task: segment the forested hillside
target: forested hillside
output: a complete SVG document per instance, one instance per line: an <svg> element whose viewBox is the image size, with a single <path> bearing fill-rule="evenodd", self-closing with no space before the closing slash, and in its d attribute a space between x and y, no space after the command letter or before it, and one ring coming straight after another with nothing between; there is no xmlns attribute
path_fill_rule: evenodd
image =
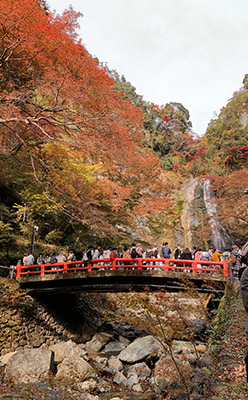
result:
<svg viewBox="0 0 248 400"><path fill-rule="evenodd" d="M132 237L147 242L163 238L167 227L173 225L180 215L180 208L175 199L174 193L186 179L199 176L212 176L220 208L220 217L228 229L240 240L247 238L247 205L248 183L247 163L248 141L248 82L244 79L244 87L235 94L216 120L211 121L205 136L199 139L192 133L189 112L182 104L173 102L161 106L149 103L136 93L135 88L115 71L110 71L88 53L77 36L79 14L70 9L64 12L62 16L52 15L42 0L1 0L0 8L0 170L0 263L15 263L29 247L33 226L39 226L36 250L50 251L57 246L71 247L79 254L89 244L101 246L130 244Z"/></svg>
<svg viewBox="0 0 248 400"><path fill-rule="evenodd" d="M221 111L218 117L210 122L205 135L202 140L207 144L207 150L204 156L204 160L208 167L208 172L214 176L213 183L216 191L219 209L220 220L229 232L244 242L247 240L248 232L248 164L248 83L246 75L243 81L243 85L241 89L233 94L233 96Z"/></svg>

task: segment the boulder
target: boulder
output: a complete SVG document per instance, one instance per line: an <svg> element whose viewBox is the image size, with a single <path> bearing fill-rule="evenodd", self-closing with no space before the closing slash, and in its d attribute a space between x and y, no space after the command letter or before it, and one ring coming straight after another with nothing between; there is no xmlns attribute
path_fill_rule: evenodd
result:
<svg viewBox="0 0 248 400"><path fill-rule="evenodd" d="M80 356L82 353L82 349L76 344L71 340L70 340L66 342L62 341L50 347L50 348L54 353L54 361L57 363L61 363L64 359L64 358L69 356L78 355Z"/></svg>
<svg viewBox="0 0 248 400"><path fill-rule="evenodd" d="M92 339L85 344L85 350L98 351L100 351L113 337L113 335L106 333L98 333L94 335Z"/></svg>
<svg viewBox="0 0 248 400"><path fill-rule="evenodd" d="M136 363L144 359L151 354L158 351L161 347L160 343L152 336L148 335L140 338L135 339L127 348L122 351L121 352L118 357L121 361L129 363Z"/></svg>
<svg viewBox="0 0 248 400"><path fill-rule="evenodd" d="M206 353L208 349L206 345L202 344L200 344L196 346L196 349L198 353L202 354Z"/></svg>
<svg viewBox="0 0 248 400"><path fill-rule="evenodd" d="M10 357L14 356L12 355L16 353L16 350L15 352L11 352L4 355L0 358L0 361L5 364L7 364L8 361Z"/></svg>
<svg viewBox="0 0 248 400"><path fill-rule="evenodd" d="M100 357L99 354L96 358L95 356L95 361L103 367L106 367L108 363L108 358L104 357Z"/></svg>
<svg viewBox="0 0 248 400"><path fill-rule="evenodd" d="M95 389L97 386L97 382L95 380L91 379L83 382L80 382L78 385L79 389L84 392L88 392Z"/></svg>
<svg viewBox="0 0 248 400"><path fill-rule="evenodd" d="M184 356L184 358L186 358L191 361L196 360L197 356L196 351L192 343L191 342L176 340L174 340L172 345L172 349L173 351L176 355L180 355L180 357Z"/></svg>
<svg viewBox="0 0 248 400"><path fill-rule="evenodd" d="M191 322L190 327L195 334L197 335L201 335L206 329L207 324L206 320L202 319L195 319Z"/></svg>
<svg viewBox="0 0 248 400"><path fill-rule="evenodd" d="M133 391L142 393L143 391L143 390L140 384L137 384L133 385L132 389Z"/></svg>
<svg viewBox="0 0 248 400"><path fill-rule="evenodd" d="M133 371L127 378L127 384L130 390L131 389L132 389L134 385L138 385L139 383L139 381L137 373Z"/></svg>
<svg viewBox="0 0 248 400"><path fill-rule="evenodd" d="M78 397L79 400L100 400L99 396L95 395L92 395L87 393L83 393L81 397Z"/></svg>
<svg viewBox="0 0 248 400"><path fill-rule="evenodd" d="M54 366L54 359L52 350L36 348L34 349L23 349L14 353L8 360L6 366L4 379L8 380L12 379L16 383L33 383L48 377L49 373L53 370Z"/></svg>
<svg viewBox="0 0 248 400"><path fill-rule="evenodd" d="M172 359L168 354L164 354L155 365L154 372L154 383L158 386L160 390L169 390L174 388L178 388L182 387L180 376L174 363ZM175 357L175 360L180 370L183 373L184 377L189 376L192 371L190 365L187 361L182 361L178 358Z"/></svg>
<svg viewBox="0 0 248 400"><path fill-rule="evenodd" d="M111 356L108 361L108 365L110 369L114 372L121 371L123 369L123 365L119 359L113 356Z"/></svg>
<svg viewBox="0 0 248 400"><path fill-rule="evenodd" d="M96 332L93 328L86 323L85 322L82 328L81 337L82 342L84 342L84 343L91 340L91 339L94 335Z"/></svg>
<svg viewBox="0 0 248 400"><path fill-rule="evenodd" d="M117 353L117 354L121 352L122 350L126 348L126 344L125 346L123 343L116 341L114 342L110 342L106 344L106 345L101 352L106 353Z"/></svg>
<svg viewBox="0 0 248 400"><path fill-rule="evenodd" d="M83 381L84 379L89 378L94 376L94 371L90 364L81 357L77 355L73 356L71 355L69 356L64 358L64 360L58 366L57 371L56 378L71 379Z"/></svg>
<svg viewBox="0 0 248 400"><path fill-rule="evenodd" d="M115 383L119 385L122 385L126 387L128 386L128 383L127 378L120 372L118 370L115 374L113 381Z"/></svg>
<svg viewBox="0 0 248 400"><path fill-rule="evenodd" d="M141 362L143 363L138 363L131 366L126 370L127 378L133 374L137 374L138 378L143 381L147 378L150 377L152 371L151 370L146 364L147 363Z"/></svg>
<svg viewBox="0 0 248 400"><path fill-rule="evenodd" d="M119 338L119 342L123 343L125 346L126 347L130 344L130 340L129 340L126 338L120 335Z"/></svg>
<svg viewBox="0 0 248 400"><path fill-rule="evenodd" d="M195 363L198 358L207 351L207 347L205 345L201 344L195 346L190 342L173 340L172 349L175 354L188 360L191 364Z"/></svg>
<svg viewBox="0 0 248 400"><path fill-rule="evenodd" d="M97 384L97 391L100 393L111 393L113 389L113 386L112 381L107 380L102 378L103 379L98 379Z"/></svg>
<svg viewBox="0 0 248 400"><path fill-rule="evenodd" d="M111 400L124 400L122 398L118 397L114 397L114 398L109 399Z"/></svg>

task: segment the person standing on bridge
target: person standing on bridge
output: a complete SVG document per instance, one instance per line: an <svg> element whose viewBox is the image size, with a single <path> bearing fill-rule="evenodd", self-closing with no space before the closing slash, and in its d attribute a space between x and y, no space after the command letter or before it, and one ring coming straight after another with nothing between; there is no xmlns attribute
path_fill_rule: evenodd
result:
<svg viewBox="0 0 248 400"><path fill-rule="evenodd" d="M70 262L76 261L76 257L73 251L74 250L69 250L69 255L68 253L67 261Z"/></svg>
<svg viewBox="0 0 248 400"><path fill-rule="evenodd" d="M211 261L212 255L213 257L214 250L213 246L210 246L208 252L208 261Z"/></svg>
<svg viewBox="0 0 248 400"><path fill-rule="evenodd" d="M241 254L237 245L233 245L232 247L232 251L230 257L231 267L233 278L238 278L239 276L239 272L241 265Z"/></svg>
<svg viewBox="0 0 248 400"><path fill-rule="evenodd" d="M46 264L50 263L51 259L52 258L48 255L50 254L46 254L45 258L44 259L44 263Z"/></svg>
<svg viewBox="0 0 248 400"><path fill-rule="evenodd" d="M179 244L178 243L177 247L174 252L174 259L179 259L182 251L181 249L181 245Z"/></svg>
<svg viewBox="0 0 248 400"><path fill-rule="evenodd" d="M167 259L171 258L171 250L168 245L168 242L164 242L162 248L162 257Z"/></svg>
<svg viewBox="0 0 248 400"><path fill-rule="evenodd" d="M190 252L189 248L185 248L181 254L180 257L180 259L187 260L193 260L193 257L191 251ZM186 263L182 265L185 267L183 268L188 268L183 271L185 272L191 272L191 270L187 269L192 267L192 264Z"/></svg>
<svg viewBox="0 0 248 400"><path fill-rule="evenodd" d="M143 251L142 247L140 243L138 243L136 247L136 257L141 258L143 257Z"/></svg>
<svg viewBox="0 0 248 400"><path fill-rule="evenodd" d="M86 262L84 262L84 266L91 265L92 263L93 251L93 247L91 246L90 245L86 251L85 256L86 256L85 258L87 259L83 260Z"/></svg>
<svg viewBox="0 0 248 400"><path fill-rule="evenodd" d="M30 253L30 254L26 256L25 260L25 264L26 266L33 265L34 265L34 257L32 253Z"/></svg>
<svg viewBox="0 0 248 400"><path fill-rule="evenodd" d="M54 264L58 262L56 251L53 251L52 255L49 262L52 264ZM52 269L54 269L53 267Z"/></svg>
<svg viewBox="0 0 248 400"><path fill-rule="evenodd" d="M93 249L92 259L99 259L99 255L100 255L99 251L95 246Z"/></svg>
<svg viewBox="0 0 248 400"><path fill-rule="evenodd" d="M58 254L57 261L58 263L62 263L66 262L66 259L65 254L63 250L62 249L59 255Z"/></svg>
<svg viewBox="0 0 248 400"><path fill-rule="evenodd" d="M23 264L23 266L24 266L28 265L26 264L26 260L28 255L29 254L25 253L22 260Z"/></svg>
<svg viewBox="0 0 248 400"><path fill-rule="evenodd" d="M37 259L37 263L38 265L45 264L45 263L44 259L43 254L40 254L38 258Z"/></svg>
<svg viewBox="0 0 248 400"><path fill-rule="evenodd" d="M211 258L211 261L214 262L220 262L220 257L224 255L223 254L218 252L218 249L214 249L213 254Z"/></svg>

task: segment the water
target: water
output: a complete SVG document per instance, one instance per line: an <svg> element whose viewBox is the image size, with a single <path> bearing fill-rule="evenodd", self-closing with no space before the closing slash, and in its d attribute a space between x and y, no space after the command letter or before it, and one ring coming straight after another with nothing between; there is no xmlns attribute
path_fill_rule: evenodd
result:
<svg viewBox="0 0 248 400"><path fill-rule="evenodd" d="M232 238L221 224L217 219L218 215L217 210L217 205L215 199L214 193L210 189L210 179L204 181L203 186L203 193L204 201L207 213L209 217L209 223L211 230L211 241L213 245L217 249L222 252L227 248L230 249L234 243Z"/></svg>

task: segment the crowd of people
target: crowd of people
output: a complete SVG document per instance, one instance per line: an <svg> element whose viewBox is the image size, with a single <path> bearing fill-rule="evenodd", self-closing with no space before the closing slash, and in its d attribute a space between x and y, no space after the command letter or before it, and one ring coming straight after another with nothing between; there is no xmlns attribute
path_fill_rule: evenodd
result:
<svg viewBox="0 0 248 400"><path fill-rule="evenodd" d="M211 246L207 249L204 247L193 247L192 250L187 247L183 248L179 243L173 252L169 246L168 242L164 242L160 248L156 245L148 246L145 250L140 243L132 243L131 247L125 246L122 251L121 249L108 247L104 249L100 249L94 246L90 246L84 250L82 257L76 257L74 251L70 249L67 257L64 250L61 250L58 255L54 250L51 256L47 253L44 257L41 253L35 262L33 254L24 254L23 261L24 266L32 265L51 264L69 262L83 259L85 266L92 262L92 260L108 260L112 261L117 258L129 259L146 258L164 259L187 260L193 260L202 261L221 262L219 261L229 260L232 266L231 271L233 277L237 279L242 263L242 250L237 245L233 245L231 249L226 249L222 254L218 249ZM244 247L248 245L247 243Z"/></svg>

